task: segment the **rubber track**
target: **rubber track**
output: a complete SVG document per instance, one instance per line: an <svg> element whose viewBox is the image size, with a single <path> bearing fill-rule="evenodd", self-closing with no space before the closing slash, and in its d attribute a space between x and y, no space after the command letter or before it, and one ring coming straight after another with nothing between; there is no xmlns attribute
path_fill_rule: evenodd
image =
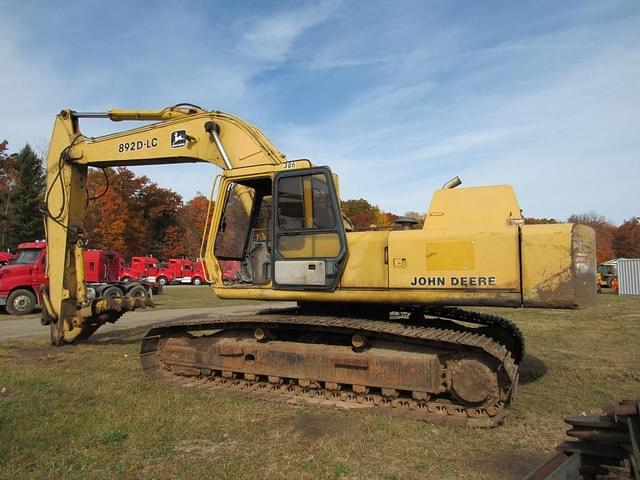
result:
<svg viewBox="0 0 640 480"><path fill-rule="evenodd" d="M477 312L464 310L460 308L443 306L444 307L429 307L424 310L427 315L440 317L446 320L456 320L498 329L508 335L511 341L508 347L516 364L519 364L524 356L525 348L525 342L523 334L516 324L510 320L506 318L491 314L485 314Z"/></svg>
<svg viewBox="0 0 640 480"><path fill-rule="evenodd" d="M258 314L247 317L213 317L206 320L172 322L149 329L142 341L140 355L144 371L152 380L189 387L220 389L244 392L248 391L254 396L271 400L276 399L289 402L300 401L346 407L373 405L381 408L386 412L435 422L476 427L493 427L502 424L507 404L500 402L485 409L475 409L449 403L430 401L419 404L405 399L389 400L376 395L360 395L350 392L332 392L322 389L305 390L297 385L273 385L263 381L251 382L236 379L191 377L176 375L162 364L158 348L161 339L175 335L183 335L186 331L266 327L276 325L281 327L313 329L320 331L352 334L356 333L379 337L395 338L402 337L403 341L435 344L443 348L458 351L482 351L497 360L509 380L507 403L514 397L518 379L518 368L511 355L505 347L485 335L469 332L397 322L351 318Z"/></svg>

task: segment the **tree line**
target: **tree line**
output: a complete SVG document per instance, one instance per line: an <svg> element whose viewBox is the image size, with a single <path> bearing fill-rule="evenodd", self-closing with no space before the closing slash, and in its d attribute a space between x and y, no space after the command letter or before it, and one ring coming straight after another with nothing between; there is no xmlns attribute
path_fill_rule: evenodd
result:
<svg viewBox="0 0 640 480"><path fill-rule="evenodd" d="M193 258L199 256L202 235L210 201L200 193L185 203L181 195L169 189L160 187L145 176L138 176L126 168L106 168L89 170L87 186L88 204L83 237L86 248L114 250L126 257L137 255L153 255L163 259L184 256ZM19 243L45 238L42 209L46 186L46 179L43 161L28 144L17 153L9 154L7 141L0 143L0 251L14 250Z"/></svg>
<svg viewBox="0 0 640 480"><path fill-rule="evenodd" d="M87 191L90 202L85 223L85 243L88 248L114 250L126 257L137 255L153 255L163 259L180 256L199 257L202 234L209 209L209 200L201 193L184 203L182 196L172 190L160 187L145 176L138 176L126 167L89 170ZM19 243L44 238L44 225L40 209L45 194L46 182L43 161L28 144L17 153L8 153L8 142L0 142L0 250L14 249ZM568 222L589 225L596 231L598 263L617 257L640 258L640 219L633 217L616 226L601 215L594 213L569 216ZM342 211L350 220L356 231L391 228L398 215L385 211L363 198L341 201ZM527 224L560 223L555 218L524 218ZM419 227L425 222L425 214L409 211L403 215L417 220Z"/></svg>

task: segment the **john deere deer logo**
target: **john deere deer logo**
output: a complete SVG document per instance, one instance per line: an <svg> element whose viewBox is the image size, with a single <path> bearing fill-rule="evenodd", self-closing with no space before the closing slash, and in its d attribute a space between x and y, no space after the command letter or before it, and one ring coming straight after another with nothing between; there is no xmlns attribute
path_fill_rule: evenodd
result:
<svg viewBox="0 0 640 480"><path fill-rule="evenodd" d="M186 130L179 130L177 131L173 131L171 134L171 148L177 148L185 146L187 141L187 137Z"/></svg>

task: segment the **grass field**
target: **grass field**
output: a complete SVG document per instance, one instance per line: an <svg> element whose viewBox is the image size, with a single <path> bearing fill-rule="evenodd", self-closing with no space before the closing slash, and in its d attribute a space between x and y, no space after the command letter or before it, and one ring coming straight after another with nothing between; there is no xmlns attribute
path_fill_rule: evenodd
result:
<svg viewBox="0 0 640 480"><path fill-rule="evenodd" d="M204 307L214 307L226 305L246 304L255 303L251 301L237 300L222 300L216 297L213 292L211 287L203 285L201 286L179 285L164 287L162 294L153 297L155 308L160 309L197 308Z"/></svg>
<svg viewBox="0 0 640 480"><path fill-rule="evenodd" d="M640 299L602 294L597 308L575 311L483 309L513 318L525 333L528 353L523 362L518 396L504 426L489 431L444 426L366 412L266 402L223 393L199 391L150 383L142 374L136 354L142 330L126 331L67 348L50 348L45 337L0 342L0 478L150 478L159 479L188 478L388 478L460 478L501 479L518 478L545 459L564 438L563 415L596 412L620 399L640 396Z"/></svg>

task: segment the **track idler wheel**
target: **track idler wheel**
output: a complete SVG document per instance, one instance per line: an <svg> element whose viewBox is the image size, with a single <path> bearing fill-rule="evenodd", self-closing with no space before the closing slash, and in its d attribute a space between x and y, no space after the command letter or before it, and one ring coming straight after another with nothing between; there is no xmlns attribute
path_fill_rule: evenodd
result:
<svg viewBox="0 0 640 480"><path fill-rule="evenodd" d="M451 370L449 377L450 387L455 395L462 400L468 403L478 405L486 402L494 398L498 398L498 382L495 374L490 367L478 360L474 359L461 359L446 368Z"/></svg>

